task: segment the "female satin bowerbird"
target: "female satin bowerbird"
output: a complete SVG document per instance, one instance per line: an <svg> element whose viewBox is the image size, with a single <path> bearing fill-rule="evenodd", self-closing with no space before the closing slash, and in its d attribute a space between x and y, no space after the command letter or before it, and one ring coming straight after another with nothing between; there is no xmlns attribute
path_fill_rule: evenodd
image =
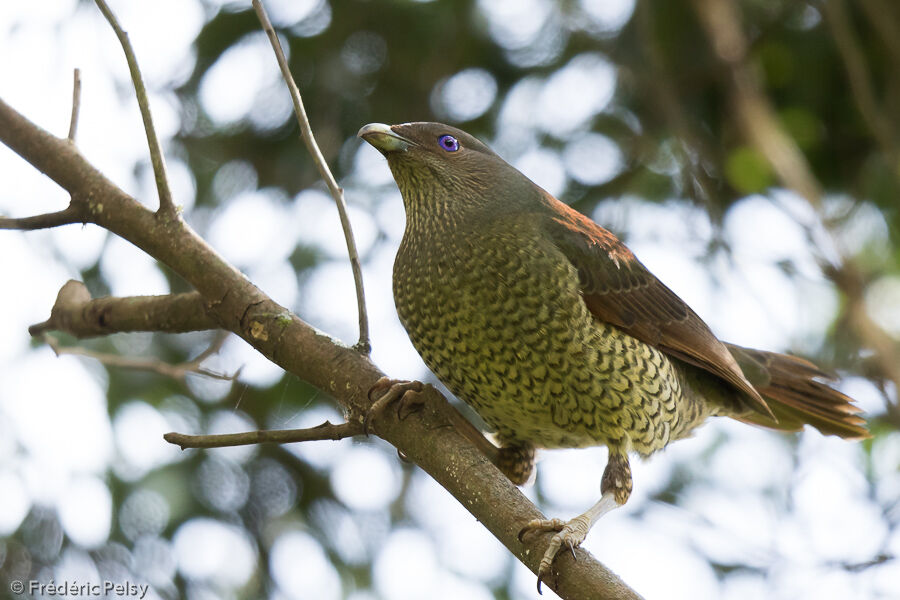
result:
<svg viewBox="0 0 900 600"><path fill-rule="evenodd" d="M494 462L515 484L525 483L533 469L534 449L606 445L610 456L601 480L601 499L573 520L538 520L526 524L523 532L555 532L539 566L538 589L560 547L579 545L600 516L627 501L632 489L629 452L645 457L682 438L712 416L724 416L777 430L798 431L807 423L823 433L855 440L869 435L849 398L823 382L827 375L801 358L722 343L692 309L649 271L617 237L541 189L476 138L456 128L437 123L420 122L395 125L369 124L358 135L384 155L403 197L407 223L393 269L393 289L397 312L415 348L438 379L493 427L501 446Z"/></svg>

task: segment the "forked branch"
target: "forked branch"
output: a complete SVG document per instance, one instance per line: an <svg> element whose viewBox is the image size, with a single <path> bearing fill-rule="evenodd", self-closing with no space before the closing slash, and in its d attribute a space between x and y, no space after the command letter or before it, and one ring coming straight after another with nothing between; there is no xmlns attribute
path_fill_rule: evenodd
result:
<svg viewBox="0 0 900 600"><path fill-rule="evenodd" d="M163 263L196 289L204 309L216 326L237 334L274 363L334 397L348 415L366 414L371 405L366 393L384 375L365 356L318 331L275 302L226 261L180 219L160 219L98 172L67 139L56 137L36 126L0 99L0 140L75 197L83 200L84 220L110 230ZM430 398L423 410L402 421L390 418L377 419L371 430L394 446L443 486L529 568L536 570L546 545L546 539L530 540L523 544L516 537L523 524L542 516L535 506L453 426L462 417L431 388L422 392ZM617 577L583 550L577 549L577 561L565 555L553 565L559 576L552 586L562 598L598 598L635 599L639 597Z"/></svg>

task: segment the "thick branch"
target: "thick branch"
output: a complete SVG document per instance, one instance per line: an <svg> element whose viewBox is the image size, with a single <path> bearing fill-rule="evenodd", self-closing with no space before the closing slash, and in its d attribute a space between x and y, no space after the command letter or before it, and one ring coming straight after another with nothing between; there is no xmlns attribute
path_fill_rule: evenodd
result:
<svg viewBox="0 0 900 600"><path fill-rule="evenodd" d="M281 430L263 430L232 434L208 435L189 435L178 433L166 433L163 438L170 443L180 446L182 450L189 448L214 448L267 443L283 444L299 442L323 440L338 440L362 434L364 429L362 424L358 422L346 422L335 425L327 421L323 424L307 429Z"/></svg>
<svg viewBox="0 0 900 600"><path fill-rule="evenodd" d="M383 375L365 356L318 331L267 297L178 219L160 219L97 172L67 140L57 138L31 123L0 99L0 140L75 196L86 198L89 220L123 237L171 268L193 286L204 299L207 311L220 327L236 333L279 366L332 395L350 415L363 415L371 405L366 393ZM525 523L541 516L534 505L453 427L455 410L432 389L424 390L430 406L401 422L394 418L377 419L371 429L421 467L452 494L534 573L548 542L548 536L537 536L521 544L515 536ZM559 578L546 582L564 599L631 599L638 598L621 580L580 548L575 562L568 553L556 559L554 572Z"/></svg>
<svg viewBox="0 0 900 600"><path fill-rule="evenodd" d="M77 338L86 338L120 332L143 331L159 331L177 333L219 328L217 323L208 313L201 295L196 292L161 296L107 297L92 299L88 290L81 282L70 280L61 288L47 321L29 327L29 333L34 336L53 330L65 332Z"/></svg>

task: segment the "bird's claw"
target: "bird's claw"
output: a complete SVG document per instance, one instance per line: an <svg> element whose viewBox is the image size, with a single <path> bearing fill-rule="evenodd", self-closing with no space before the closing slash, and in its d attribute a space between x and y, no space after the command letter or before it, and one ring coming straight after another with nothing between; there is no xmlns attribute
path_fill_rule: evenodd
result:
<svg viewBox="0 0 900 600"><path fill-rule="evenodd" d="M377 417L392 403L397 402L397 418L402 421L414 412L421 409L424 401L421 395L425 385L418 381L409 381L382 377L369 390L367 396L370 401L377 397L363 419L364 432L368 435L369 431L369 424L373 417Z"/></svg>
<svg viewBox="0 0 900 600"><path fill-rule="evenodd" d="M557 518L548 520L540 519L534 519L528 522L519 532L517 537L520 542L523 542L525 537L532 533L537 533L553 531L557 532L561 531L566 524L566 522Z"/></svg>
<svg viewBox="0 0 900 600"><path fill-rule="evenodd" d="M557 518L548 520L535 519L526 524L519 532L518 538L521 542L529 533L555 532L541 560L538 571L537 586L538 593L542 594L542 582L551 572L551 566L559 550L565 542L572 554L573 558L577 560L575 549L584 541L589 529L589 524L584 519L576 518L567 522Z"/></svg>

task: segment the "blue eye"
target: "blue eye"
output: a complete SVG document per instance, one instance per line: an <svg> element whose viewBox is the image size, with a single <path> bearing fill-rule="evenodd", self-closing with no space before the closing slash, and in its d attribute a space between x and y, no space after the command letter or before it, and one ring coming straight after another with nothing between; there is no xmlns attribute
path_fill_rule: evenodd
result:
<svg viewBox="0 0 900 600"><path fill-rule="evenodd" d="M439 144L444 151L453 152L459 150L459 143L457 139L451 135L447 134L439 137L438 140Z"/></svg>

